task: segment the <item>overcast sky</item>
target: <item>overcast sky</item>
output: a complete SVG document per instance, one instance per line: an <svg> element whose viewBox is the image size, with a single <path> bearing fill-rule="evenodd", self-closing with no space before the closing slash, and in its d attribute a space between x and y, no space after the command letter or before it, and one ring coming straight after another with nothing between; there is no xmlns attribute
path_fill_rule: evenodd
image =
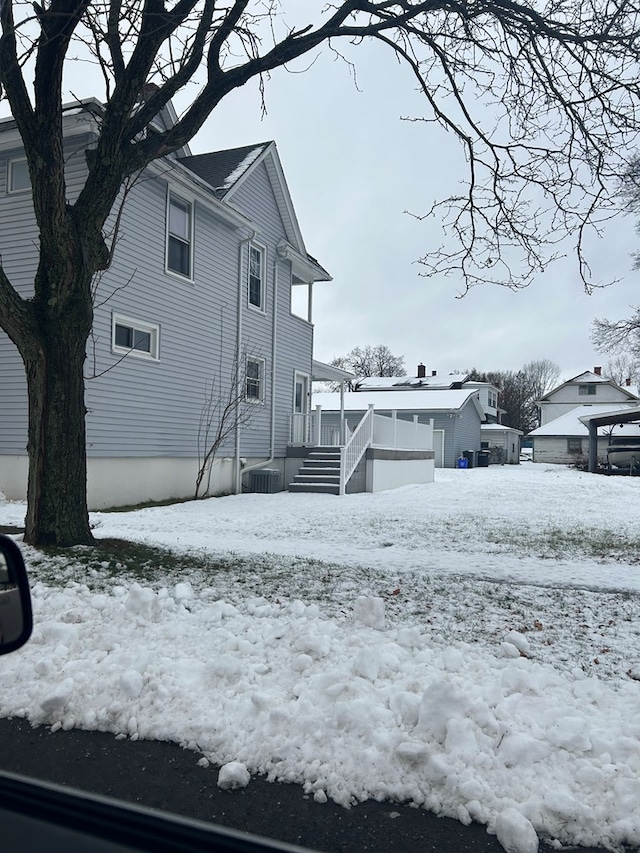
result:
<svg viewBox="0 0 640 853"><path fill-rule="evenodd" d="M595 317L621 318L640 300L636 294L640 273L632 271L630 257L637 243L633 220L618 219L594 247L594 278L621 280L618 284L586 296L573 257L556 263L526 291L513 292L494 286L477 287L460 300L461 282L451 278L425 279L416 260L442 242L437 221L419 221L408 213L424 214L435 200L456 192L466 173L460 147L454 138L431 124L400 119L425 115L425 104L408 70L399 66L392 53L378 44L355 47L351 55L357 62L357 88L346 65L326 49L314 59L297 63L298 74L277 69L266 85L267 116L263 117L256 83L225 99L190 146L194 154L275 139L308 251L329 271L334 280L314 287L315 357L325 362L358 346L387 344L394 354L404 356L407 371L413 374L419 361L440 374L475 367L482 370L516 369L532 359L548 358L560 365L563 379L606 362L607 357L596 353L590 341L590 326ZM75 74L67 98L101 95L90 68L84 66L82 78ZM176 108L187 102L177 97Z"/></svg>
<svg viewBox="0 0 640 853"><path fill-rule="evenodd" d="M560 365L563 379L606 362L607 357L596 353L589 339L593 317L616 319L629 313L629 306L639 304L640 273L632 271L630 256L637 242L633 220L620 218L594 246L595 275L603 280L622 279L613 286L586 296L573 257L557 262L526 291L512 292L496 286L477 287L460 300L461 281L420 277L419 257L442 240L436 221L418 221L407 213L423 214L435 199L455 192L466 171L457 142L431 123L402 121L403 116L424 116L424 104L408 72L383 48L363 46L352 53L358 61L358 89L351 80L346 66L325 51L305 74L276 70L266 88L267 116L261 119L257 86L251 86L224 101L192 144L194 153L275 139L307 248L333 276L333 281L314 287L315 357L326 362L358 345L385 344L403 358L410 374L421 360L429 370L447 373L457 369L516 369L532 359L548 358Z"/></svg>

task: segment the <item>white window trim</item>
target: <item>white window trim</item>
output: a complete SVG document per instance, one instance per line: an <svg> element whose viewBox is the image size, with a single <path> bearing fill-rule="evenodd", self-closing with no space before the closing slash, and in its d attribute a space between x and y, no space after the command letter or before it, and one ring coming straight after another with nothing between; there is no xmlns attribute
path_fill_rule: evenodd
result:
<svg viewBox="0 0 640 853"><path fill-rule="evenodd" d="M265 396L266 363L264 358L253 356L247 356L245 364L245 402L254 405L260 405L264 404ZM248 369L251 361L259 364L259 398L249 397L247 393Z"/></svg>
<svg viewBox="0 0 640 853"><path fill-rule="evenodd" d="M246 286L246 292L247 304L250 309L264 315L266 314L267 290L267 247L263 244L253 241L248 244L247 257ZM250 272L251 252L252 248L258 250L261 255L261 269L262 273L261 282L261 303L259 307L250 301Z"/></svg>
<svg viewBox="0 0 640 853"><path fill-rule="evenodd" d="M113 353L122 356L131 356L145 360L159 362L160 344L160 329L159 325L138 320L129 316L113 313L112 317L111 340L111 348ZM117 325L127 327L151 335L151 352L120 346L115 343Z"/></svg>
<svg viewBox="0 0 640 853"><path fill-rule="evenodd" d="M182 281L194 283L194 255L195 233L195 202L194 200L172 190L168 185L167 188L165 218L165 273ZM188 276L170 268L168 264L169 256L169 238L170 234L169 230L170 206L172 197L190 207L189 226L190 237L189 244L189 274Z"/></svg>
<svg viewBox="0 0 640 853"><path fill-rule="evenodd" d="M11 183L12 185L13 167L15 163L27 163L26 158L22 157L17 158L12 158L7 161L6 172L6 188L7 194L22 194L30 191L31 187L29 182L26 187L12 188Z"/></svg>

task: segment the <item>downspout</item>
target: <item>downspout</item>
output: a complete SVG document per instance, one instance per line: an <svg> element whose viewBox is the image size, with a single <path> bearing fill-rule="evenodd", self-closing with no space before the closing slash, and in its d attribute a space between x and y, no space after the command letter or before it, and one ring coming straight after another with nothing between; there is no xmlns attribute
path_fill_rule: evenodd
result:
<svg viewBox="0 0 640 853"><path fill-rule="evenodd" d="M243 474L250 471L261 468L269 464L274 460L275 454L275 413L276 391L276 365L277 343L277 311L278 289L278 259L276 258L273 265L273 299L272 332L271 369L271 401L270 424L270 455L268 459L247 467L243 468Z"/></svg>
<svg viewBox="0 0 640 853"><path fill-rule="evenodd" d="M242 335L243 296L244 292L243 279L243 260L244 248L250 244L256 235L255 229L248 237L240 242L238 253L238 282L236 348L236 384L240 381L241 373ZM241 494L240 453L240 426L239 409L236 405L234 436L235 440L234 455L234 494Z"/></svg>

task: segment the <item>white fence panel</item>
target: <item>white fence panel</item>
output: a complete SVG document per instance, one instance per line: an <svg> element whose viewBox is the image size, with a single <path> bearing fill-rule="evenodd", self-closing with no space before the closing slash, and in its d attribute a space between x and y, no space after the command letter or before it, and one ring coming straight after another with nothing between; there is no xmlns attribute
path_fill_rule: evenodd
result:
<svg viewBox="0 0 640 853"><path fill-rule="evenodd" d="M416 415L413 421L400 420L395 415L390 416L374 415L373 446L397 449L424 449L429 450L433 449L433 420L426 424L419 423Z"/></svg>

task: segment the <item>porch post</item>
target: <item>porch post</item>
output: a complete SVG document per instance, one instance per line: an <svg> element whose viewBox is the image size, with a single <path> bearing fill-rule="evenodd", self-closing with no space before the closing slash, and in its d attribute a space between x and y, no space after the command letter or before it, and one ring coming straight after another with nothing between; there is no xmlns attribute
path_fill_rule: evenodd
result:
<svg viewBox="0 0 640 853"><path fill-rule="evenodd" d="M313 283L309 282L308 286L307 307L307 321L312 324L313 306Z"/></svg>
<svg viewBox="0 0 640 853"><path fill-rule="evenodd" d="M589 440L588 463L588 469L589 473L596 473L597 469L597 426L594 420L589 420Z"/></svg>
<svg viewBox="0 0 640 853"><path fill-rule="evenodd" d="M415 449L419 447L418 433L419 425L418 427L419 419L419 415L413 415L414 431L414 443Z"/></svg>
<svg viewBox="0 0 640 853"><path fill-rule="evenodd" d="M393 410L391 414L392 419L393 431L393 448L396 448L397 444L397 411Z"/></svg>
<svg viewBox="0 0 640 853"><path fill-rule="evenodd" d="M344 379L340 384L340 443L343 447L346 443L345 417L344 406Z"/></svg>
<svg viewBox="0 0 640 853"><path fill-rule="evenodd" d="M313 442L314 446L320 446L321 440L321 405L316 405L315 410L315 415L313 427Z"/></svg>

